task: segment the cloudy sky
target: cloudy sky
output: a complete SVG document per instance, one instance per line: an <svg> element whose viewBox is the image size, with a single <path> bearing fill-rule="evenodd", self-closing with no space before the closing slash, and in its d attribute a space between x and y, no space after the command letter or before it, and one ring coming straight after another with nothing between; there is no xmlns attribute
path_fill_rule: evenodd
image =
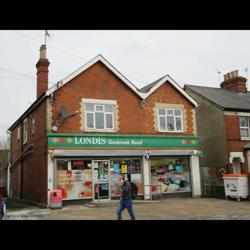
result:
<svg viewBox="0 0 250 250"><path fill-rule="evenodd" d="M152 82L166 74L168 74L181 85L190 84L214 87L219 87L219 75L222 80L225 73L238 69L241 76L247 76L246 68L250 65L250 30L232 31L192 30L188 31L182 30L175 31L165 30L77 30L48 30L51 36L47 41L47 55L50 62L49 73L49 87L65 77L100 53L136 86L141 87ZM6 130L30 105L36 99L36 69L35 65L38 61L40 44L44 44L44 30L1 30L0 35L0 130L0 136L6 135ZM217 74L216 67L221 73Z"/></svg>

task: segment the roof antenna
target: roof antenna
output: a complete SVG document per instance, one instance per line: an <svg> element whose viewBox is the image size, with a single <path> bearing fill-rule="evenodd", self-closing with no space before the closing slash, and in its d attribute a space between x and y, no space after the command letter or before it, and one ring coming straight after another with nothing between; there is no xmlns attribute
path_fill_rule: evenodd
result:
<svg viewBox="0 0 250 250"><path fill-rule="evenodd" d="M47 35L50 39L50 33L49 35L48 30L45 30L45 44L46 46L46 42L47 40L46 41Z"/></svg>
<svg viewBox="0 0 250 250"><path fill-rule="evenodd" d="M219 85L220 83L220 77L221 71L219 71L215 66L215 69L217 72L219 76Z"/></svg>

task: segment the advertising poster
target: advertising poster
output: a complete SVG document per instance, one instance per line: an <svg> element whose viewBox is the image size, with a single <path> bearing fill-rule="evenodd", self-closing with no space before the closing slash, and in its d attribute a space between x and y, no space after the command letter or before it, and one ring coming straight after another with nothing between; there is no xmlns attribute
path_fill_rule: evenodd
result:
<svg viewBox="0 0 250 250"><path fill-rule="evenodd" d="M57 173L57 188L62 190L63 199L71 199L88 198L92 198L92 172L91 168L89 169L80 169L80 167L73 167L79 169L63 170L58 170Z"/></svg>
<svg viewBox="0 0 250 250"><path fill-rule="evenodd" d="M131 181L132 181L137 185L138 189L138 194L143 194L142 179L141 171L140 160L111 160L110 163L110 169L111 189L111 195L115 197L117 197L121 195L120 186L120 178L123 173L124 167L123 167L125 164L126 168L126 173L131 174Z"/></svg>
<svg viewBox="0 0 250 250"><path fill-rule="evenodd" d="M122 174L122 162L118 160L113 160L115 161L110 161L110 173L111 191L111 196L114 197L120 197L121 193L120 188L120 178Z"/></svg>

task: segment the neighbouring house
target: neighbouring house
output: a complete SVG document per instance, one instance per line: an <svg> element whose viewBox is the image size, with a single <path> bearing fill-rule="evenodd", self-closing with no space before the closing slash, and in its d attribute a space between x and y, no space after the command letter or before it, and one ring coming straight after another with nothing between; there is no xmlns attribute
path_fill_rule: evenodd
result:
<svg viewBox="0 0 250 250"><path fill-rule="evenodd" d="M7 194L7 172L8 158L9 150L7 149L0 149L0 193L4 196L8 195Z"/></svg>
<svg viewBox="0 0 250 250"><path fill-rule="evenodd" d="M196 108L197 122L197 133L200 138L200 148L203 153L203 157L200 158L200 162L201 174L203 178L213 175L217 177L220 181L224 181L220 177L221 172L234 173L249 173L250 167L250 133L249 129L250 107L250 94L247 90L246 83L247 79L239 75L237 70L224 75L224 81L220 84L220 88L206 87L202 86L188 85L184 86L185 91L195 99L200 105Z"/></svg>
<svg viewBox="0 0 250 250"><path fill-rule="evenodd" d="M46 46L42 45L40 49L40 57L36 65L37 69L37 99L13 124L9 129L11 133L11 144L10 193L12 197L48 206L50 190L62 189L63 200L107 200L119 198L120 194L119 179L122 173L129 173L139 188L139 198L146 199L156 198L162 195L200 196L201 192L198 154L199 150L199 139L196 133L195 109L197 102L189 95L168 75L140 89L136 87L105 59L102 55L98 55L93 59L52 87L48 90L48 72L49 62L46 55Z"/></svg>

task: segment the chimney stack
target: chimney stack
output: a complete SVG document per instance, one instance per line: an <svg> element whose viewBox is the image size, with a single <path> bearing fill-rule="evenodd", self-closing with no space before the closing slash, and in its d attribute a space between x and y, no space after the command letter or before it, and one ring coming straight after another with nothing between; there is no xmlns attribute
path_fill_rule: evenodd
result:
<svg viewBox="0 0 250 250"><path fill-rule="evenodd" d="M225 89L238 92L245 93L247 92L246 82L247 80L245 77L239 76L238 70L234 70L236 71L233 71L224 75L224 80L220 85L221 88L224 89Z"/></svg>
<svg viewBox="0 0 250 250"><path fill-rule="evenodd" d="M48 90L48 68L50 63L49 62L46 55L46 45L42 45L40 49L40 57L36 65L37 71L37 98L41 95Z"/></svg>

